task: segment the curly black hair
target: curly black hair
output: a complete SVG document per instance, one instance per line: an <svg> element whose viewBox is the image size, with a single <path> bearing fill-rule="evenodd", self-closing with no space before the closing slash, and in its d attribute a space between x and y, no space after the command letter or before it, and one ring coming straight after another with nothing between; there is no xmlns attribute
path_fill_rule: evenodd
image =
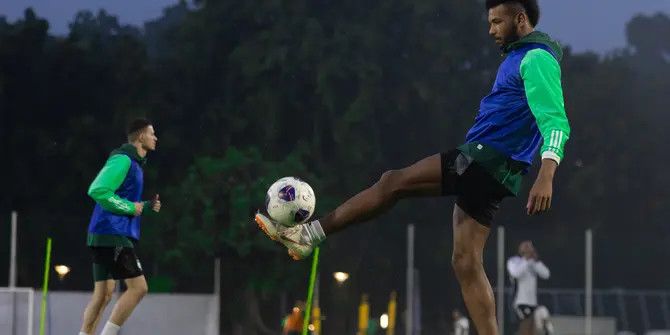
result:
<svg viewBox="0 0 670 335"><path fill-rule="evenodd" d="M537 0L486 0L486 9L488 10L499 5L508 3L512 4L516 4L522 6L526 13L532 26L535 27L538 23L540 15L540 11L539 6Z"/></svg>

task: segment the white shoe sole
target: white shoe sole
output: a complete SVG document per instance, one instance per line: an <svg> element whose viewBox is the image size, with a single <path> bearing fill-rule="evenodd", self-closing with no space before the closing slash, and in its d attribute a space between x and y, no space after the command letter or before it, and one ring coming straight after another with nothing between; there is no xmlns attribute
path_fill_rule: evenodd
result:
<svg viewBox="0 0 670 335"><path fill-rule="evenodd" d="M278 237L277 231L272 222L266 222L266 220L270 220L264 216L260 214L256 214L255 217L255 221L261 230L271 239L276 241Z"/></svg>
<svg viewBox="0 0 670 335"><path fill-rule="evenodd" d="M298 245L305 246L304 244L293 240L284 236L279 236L277 230L272 222L269 222L269 218L268 218L261 214L256 214L254 219L257 224L262 231L272 240L280 242L285 245L288 249L288 254L295 260L299 260L305 258L299 253L288 246L286 246L286 242L280 241L283 240Z"/></svg>

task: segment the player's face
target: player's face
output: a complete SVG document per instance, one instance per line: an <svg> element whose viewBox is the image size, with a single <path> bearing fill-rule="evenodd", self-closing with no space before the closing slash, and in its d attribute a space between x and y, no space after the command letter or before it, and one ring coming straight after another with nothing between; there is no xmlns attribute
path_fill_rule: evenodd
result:
<svg viewBox="0 0 670 335"><path fill-rule="evenodd" d="M525 241L521 243L519 247L519 254L523 256L529 256L534 252L534 248L532 242L528 241Z"/></svg>
<svg viewBox="0 0 670 335"><path fill-rule="evenodd" d="M498 46L503 46L515 41L519 38L517 33L518 27L518 17L520 14L504 4L502 4L490 9L488 14L489 30L489 34L494 38L495 42Z"/></svg>
<svg viewBox="0 0 670 335"><path fill-rule="evenodd" d="M156 148L157 143L158 139L155 133L155 131L152 125L148 125L140 136L140 141L144 149L148 151L154 151Z"/></svg>

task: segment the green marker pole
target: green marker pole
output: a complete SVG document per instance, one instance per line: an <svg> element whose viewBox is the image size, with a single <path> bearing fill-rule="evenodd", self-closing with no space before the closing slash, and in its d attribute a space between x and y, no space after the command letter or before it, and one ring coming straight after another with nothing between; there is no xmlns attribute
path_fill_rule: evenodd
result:
<svg viewBox="0 0 670 335"><path fill-rule="evenodd" d="M308 335L308 327L310 323L313 294L318 264L320 248L316 247L314 251L311 270L306 304L306 308L304 320L303 327L302 335Z"/></svg>
<svg viewBox="0 0 670 335"><path fill-rule="evenodd" d="M45 322L47 302L48 287L49 275L50 264L51 258L51 251L52 239L47 237L47 244L45 261L44 274L42 293L41 307L40 318L40 324L39 335L44 335L45 327Z"/></svg>

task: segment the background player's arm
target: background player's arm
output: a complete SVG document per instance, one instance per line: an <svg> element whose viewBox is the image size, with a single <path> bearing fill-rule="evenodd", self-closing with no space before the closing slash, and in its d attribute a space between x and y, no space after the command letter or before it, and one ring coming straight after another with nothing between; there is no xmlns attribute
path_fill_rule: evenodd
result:
<svg viewBox="0 0 670 335"><path fill-rule="evenodd" d="M507 269L510 275L514 278L518 278L527 270L529 263L527 260L519 257L514 257L516 258L512 258L507 261Z"/></svg>
<svg viewBox="0 0 670 335"><path fill-rule="evenodd" d="M543 145L541 149L542 163L538 176L530 192L526 210L530 215L547 210L551 207L551 201L553 190L552 184L556 168L563 158L564 154L564 147L570 135L570 126L565 112L561 80L560 66L554 57L548 52L542 49L535 49L528 52L522 61L520 67L520 72L523 80L529 106L535 118L539 130L543 138Z"/></svg>
<svg viewBox="0 0 670 335"><path fill-rule="evenodd" d="M544 279L548 279L550 276L550 271L543 262L539 261L534 261L532 265L534 271L540 278Z"/></svg>
<svg viewBox="0 0 670 335"><path fill-rule="evenodd" d="M87 194L97 202L102 208L115 214L130 215L137 215L137 211L136 204L126 199L119 197L115 192L123 182L129 170L131 163L130 158L125 155L114 155L109 158L90 186Z"/></svg>

